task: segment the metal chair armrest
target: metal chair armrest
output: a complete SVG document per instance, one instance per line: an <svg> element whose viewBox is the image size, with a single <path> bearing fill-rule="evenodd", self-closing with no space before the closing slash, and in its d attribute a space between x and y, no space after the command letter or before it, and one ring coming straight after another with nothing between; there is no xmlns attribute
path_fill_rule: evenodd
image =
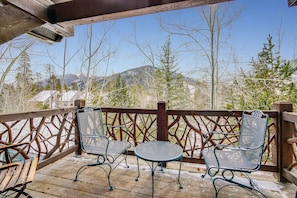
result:
<svg viewBox="0 0 297 198"><path fill-rule="evenodd" d="M214 151L216 149L220 149L220 150L224 149L237 150L241 150L243 151L254 150L258 149L262 146L256 147L245 147L233 146L222 144L218 144L214 147Z"/></svg>
<svg viewBox="0 0 297 198"><path fill-rule="evenodd" d="M103 135L87 135L83 134L81 135L88 139L94 139L94 140L98 139L105 140L106 142L106 147L104 155L107 156L107 153L109 145L110 140L107 136Z"/></svg>
<svg viewBox="0 0 297 198"><path fill-rule="evenodd" d="M240 134L240 132L232 133L223 132L211 131L212 132L204 133L203 136L205 139L209 139L209 137L211 137L212 135L216 135L231 136L229 135L235 136L239 136Z"/></svg>
<svg viewBox="0 0 297 198"><path fill-rule="evenodd" d="M109 140L105 135L83 135L84 137L91 138L103 138Z"/></svg>
<svg viewBox="0 0 297 198"><path fill-rule="evenodd" d="M115 128L122 128L121 132L122 130L124 132L124 136L123 139L127 141L129 141L127 139L128 133L126 125L106 125L107 128L112 128L110 129ZM117 135L115 134L114 134L112 135Z"/></svg>
<svg viewBox="0 0 297 198"><path fill-rule="evenodd" d="M205 134L203 134L203 138L205 139L205 143L206 143L208 149L209 149L214 146L216 145L214 145L210 146L209 142L211 141L209 140L217 140L217 138L213 139L210 138L214 135L223 135L221 136L227 138L228 136L235 137L240 135L240 133L239 132L233 133L229 133L223 132L211 131L213 132L209 132ZM230 143L234 145L235 144L230 141Z"/></svg>

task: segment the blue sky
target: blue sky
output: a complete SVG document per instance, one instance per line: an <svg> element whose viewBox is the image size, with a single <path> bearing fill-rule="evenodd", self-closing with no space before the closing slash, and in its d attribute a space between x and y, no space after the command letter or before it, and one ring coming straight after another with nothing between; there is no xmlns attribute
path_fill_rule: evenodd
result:
<svg viewBox="0 0 297 198"><path fill-rule="evenodd" d="M283 59L291 60L297 57L297 52L295 52L297 37L297 6L288 8L287 0L236 0L232 2L225 3L222 5L229 7L230 14L233 10L240 11L240 17L225 29L222 30L221 42L222 41L220 60L222 68L220 74L228 76L234 74L241 68L249 68L249 63L253 57L256 58L257 53L261 52L263 46L269 34L273 35L273 40L277 43L280 33L282 37L281 48L281 55ZM109 48L115 53L108 62L104 61L96 67L96 74L100 76L120 72L150 63L131 42L136 35L138 41L146 53L149 53L148 44L153 49L155 57L161 52L161 47L165 42L169 34L161 29L157 19L161 18L168 23L179 23L197 27L204 27L200 12L201 7L187 9L160 13L93 24L93 33L98 41L102 32L108 27L112 27L107 35L104 45L105 50ZM176 36L171 36L172 49L175 54L179 71L188 76L196 78L205 77L207 72L207 62L201 52L194 52L188 47L186 48L182 46L186 37ZM55 65L55 73L61 74L61 68L57 67L56 64L63 65L63 57L64 39L62 42L49 45L41 42L37 42L31 52L31 64L34 71L44 73L45 64L48 63ZM67 38L68 48L68 57L72 56L76 51L80 49L79 53L72 60L66 68L66 73L79 73L83 50L83 43L85 43L88 25L75 26L75 36ZM51 59L46 58L48 51L55 62L54 64Z"/></svg>
<svg viewBox="0 0 297 198"><path fill-rule="evenodd" d="M287 4L287 0L263 0L259 1L255 0L243 1L245 0L241 0L236 3L243 7L242 15L238 21L233 25L233 30L232 35L238 49L242 49L243 54L250 57L253 56L255 57L257 53L261 51L264 42L266 41L268 34L272 35L276 44L280 33L282 38L281 45L281 53L282 57L286 59L290 59L294 58L297 54L293 51L296 44L297 34L297 24L295 20L297 16L297 6L288 8Z"/></svg>

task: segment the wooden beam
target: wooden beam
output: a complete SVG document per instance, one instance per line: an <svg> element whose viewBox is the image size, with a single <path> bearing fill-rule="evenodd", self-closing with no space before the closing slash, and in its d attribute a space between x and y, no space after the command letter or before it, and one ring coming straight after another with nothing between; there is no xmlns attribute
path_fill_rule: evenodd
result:
<svg viewBox="0 0 297 198"><path fill-rule="evenodd" d="M51 44L55 42L60 42L63 38L64 37L48 29L43 27L44 26L39 26L41 27L38 27L29 32L27 32L27 34L42 41L46 42Z"/></svg>
<svg viewBox="0 0 297 198"><path fill-rule="evenodd" d="M45 23L43 26L45 28L60 35L68 37L71 36L75 35L74 34L74 26L72 24L68 24L64 26L61 26L58 24Z"/></svg>
<svg viewBox="0 0 297 198"><path fill-rule="evenodd" d="M32 15L45 22L47 22L42 26L45 28L60 35L67 36L73 36L74 34L74 26L72 25L70 25L63 27L56 24L52 24L48 23L49 19L47 13L47 7L50 6L49 4L45 5L43 0L43 5L40 1L34 0L30 0L30 3L28 3L28 0L7 0L8 3L15 6L24 11Z"/></svg>
<svg viewBox="0 0 297 198"><path fill-rule="evenodd" d="M6 0L8 3L14 5L14 6L19 8L24 11L25 11L30 14L44 21L48 21L47 12L47 6L42 4L39 2L35 0L30 0L30 2L27 1L29 0Z"/></svg>
<svg viewBox="0 0 297 198"><path fill-rule="evenodd" d="M297 0L288 0L288 5L289 7L296 6L297 4Z"/></svg>
<svg viewBox="0 0 297 198"><path fill-rule="evenodd" d="M44 24L44 22L21 10L13 6L9 5L4 5L6 6L0 7L0 33L1 31L0 38L0 44L2 44L8 41L29 31L35 28Z"/></svg>
<svg viewBox="0 0 297 198"><path fill-rule="evenodd" d="M231 1L229 0L99 0L73 0L73 1L57 4L49 6L48 11L48 17L51 23L61 23L69 21L76 25L91 23L108 20L111 20L128 17L154 13L171 10L175 10L189 7L200 6L222 2Z"/></svg>

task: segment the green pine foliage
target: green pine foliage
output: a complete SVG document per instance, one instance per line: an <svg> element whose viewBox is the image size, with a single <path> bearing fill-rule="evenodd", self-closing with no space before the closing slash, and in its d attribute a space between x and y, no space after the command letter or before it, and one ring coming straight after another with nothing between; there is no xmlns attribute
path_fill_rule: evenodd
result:
<svg viewBox="0 0 297 198"><path fill-rule="evenodd" d="M15 78L16 82L16 90L14 99L16 104L14 108L17 111L24 111L28 109L29 108L27 103L28 101L32 96L33 83L34 81L33 77L33 73L31 69L30 59L29 55L25 50L21 55L19 59L19 65L16 69L17 73Z"/></svg>
<svg viewBox="0 0 297 198"><path fill-rule="evenodd" d="M267 39L267 43L264 43L262 51L258 54L257 59L252 59L251 63L252 69L248 72L241 71L241 80L235 79L233 83L228 90L229 97L226 109L271 109L274 102L292 102L296 108L297 102L297 89L295 84L292 80L292 75L296 72L297 68L292 66L289 61L283 60L281 59L280 54L272 40L272 36L269 35Z"/></svg>
<svg viewBox="0 0 297 198"><path fill-rule="evenodd" d="M18 89L25 89L28 91L31 87L33 83L33 74L31 68L30 62L30 58L27 52L23 52L20 57L19 61L19 65L16 70L17 70L16 79L16 85Z"/></svg>
<svg viewBox="0 0 297 198"><path fill-rule="evenodd" d="M61 91L61 80L58 78L57 77L55 74L52 74L47 80L46 86L46 90L56 90Z"/></svg>
<svg viewBox="0 0 297 198"><path fill-rule="evenodd" d="M185 90L183 82L183 76L178 72L179 68L177 67L175 57L171 49L171 42L170 37L162 47L162 53L158 56L159 62L159 66L156 72L155 76L157 88L157 95L158 101L163 101L167 102L168 108L171 109L176 109L184 107L185 101L184 103L185 95Z"/></svg>
<svg viewBox="0 0 297 198"><path fill-rule="evenodd" d="M108 94L109 104L114 107L130 107L132 103L129 93L129 89L126 85L126 82L122 79L120 74L119 74L114 81L109 84L109 92Z"/></svg>

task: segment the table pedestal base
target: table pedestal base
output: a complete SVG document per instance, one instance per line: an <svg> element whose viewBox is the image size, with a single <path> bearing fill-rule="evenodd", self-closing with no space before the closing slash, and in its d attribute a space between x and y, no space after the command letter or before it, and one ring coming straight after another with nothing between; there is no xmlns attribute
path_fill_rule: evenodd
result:
<svg viewBox="0 0 297 198"><path fill-rule="evenodd" d="M151 162L151 164L147 161L146 161L150 168L151 168L152 184L152 198L154 197L154 176L156 168L159 166L161 167L161 171L163 171L163 166L161 165L165 163L161 162L163 163L157 162ZM180 164L179 169L178 178L179 188L182 189L183 187L180 181L180 174L182 161L182 157L180 160ZM139 162L139 158L137 157L138 174L135 180L136 181L138 181L138 179L140 176ZM156 166L154 166L154 163L156 163Z"/></svg>

